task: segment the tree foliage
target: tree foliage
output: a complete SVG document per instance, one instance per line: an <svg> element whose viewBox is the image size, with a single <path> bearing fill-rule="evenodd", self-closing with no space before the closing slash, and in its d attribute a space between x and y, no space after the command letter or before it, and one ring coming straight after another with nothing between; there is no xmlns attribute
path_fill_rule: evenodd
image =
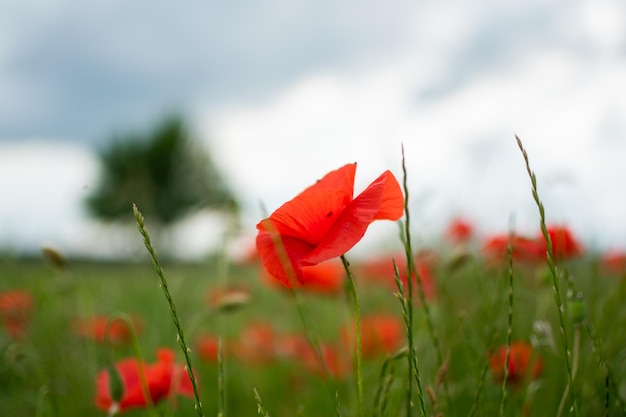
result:
<svg viewBox="0 0 626 417"><path fill-rule="evenodd" d="M197 209L206 208L222 211L237 209L237 205L231 191L223 180L210 156L193 142L188 128L180 117L169 117L152 131L145 135L129 134L116 137L108 148L99 153L103 169L100 184L86 200L87 207L93 216L106 221L120 221L133 220L131 204L135 202L145 215L164 226L168 226Z"/></svg>

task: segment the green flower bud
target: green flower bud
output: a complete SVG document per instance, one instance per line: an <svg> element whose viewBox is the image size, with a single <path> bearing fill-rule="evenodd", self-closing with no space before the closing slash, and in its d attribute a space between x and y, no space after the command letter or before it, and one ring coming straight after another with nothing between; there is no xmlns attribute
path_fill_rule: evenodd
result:
<svg viewBox="0 0 626 417"><path fill-rule="evenodd" d="M114 365L109 365L108 369L109 379L108 383L109 387L109 391L111 399L116 403L120 402L124 395L125 388L120 373Z"/></svg>
<svg viewBox="0 0 626 417"><path fill-rule="evenodd" d="M582 293L579 292L574 295L570 294L568 304L568 308L570 316L572 320L575 325L581 325L586 318L586 305L584 301Z"/></svg>

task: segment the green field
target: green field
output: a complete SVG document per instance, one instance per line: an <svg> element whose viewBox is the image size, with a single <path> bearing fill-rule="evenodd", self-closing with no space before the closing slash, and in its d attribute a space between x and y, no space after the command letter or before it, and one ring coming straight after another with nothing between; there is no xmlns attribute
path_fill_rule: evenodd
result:
<svg viewBox="0 0 626 417"><path fill-rule="evenodd" d="M35 303L24 334L16 340L0 327L0 416L64 416L107 415L94 406L96 374L107 366L107 346L76 334L75 319L124 312L142 320L139 342L144 360L153 362L156 347L175 348L179 363L183 363L169 309L151 263L121 264L73 263L62 272L39 260L24 261L6 257L0 262L0 291L23 289L31 291ZM447 370L436 387L440 367L422 307L416 302L413 332L427 415L499 415L503 394L501 383L494 380L487 352L506 343L509 318L509 283L507 261L487 264L476 252L460 264L451 262L450 253L442 252L432 271L436 284L436 295L428 301L432 322ZM218 363L199 356L194 342L200 334L221 335L225 341L236 340L248 325L261 322L270 325L277 334L305 332L292 295L267 286L259 277L259 265L231 265L221 260L192 265L164 264L171 292L191 350L191 359L199 382L204 415L217 415L219 407ZM580 332L573 392L579 416L623 415L626 335L620 329L626 318L623 302L626 289L622 275L606 272L596 257L589 255L561 266L584 297L589 322L595 331L592 338L587 325L574 326L568 309L563 310L569 350L574 349L574 333ZM336 415L338 397L340 416L357 415L355 373L325 378L293 359L250 360L224 348L224 411L227 416L257 415L256 388L270 416L309 416ZM533 356L544 361L540 377L507 387L506 415L555 416L568 380L565 356L551 277L543 264L514 263L513 287L512 340L535 341ZM300 298L303 314L311 331L324 343L341 345L340 328L353 319L351 305L344 294L323 295L303 293ZM356 274L362 316L386 313L401 320L402 310L392 286L361 282ZM406 415L407 361L403 359L391 362L394 371L385 396L385 416ZM235 311L215 315L207 297L210 291L227 285L248 288L251 297L248 303ZM373 415L379 386L385 353L364 359L364 392L366 415ZM174 408L165 400L156 405L158 415L196 416L193 398L179 397ZM131 344L122 344L111 349L115 361L135 355ZM414 415L420 415L418 387L413 383ZM129 416L152 415L140 408L125 412ZM560 292L566 299L567 281L561 276ZM544 323L544 332L537 332L536 322ZM355 369L349 359L348 368Z"/></svg>

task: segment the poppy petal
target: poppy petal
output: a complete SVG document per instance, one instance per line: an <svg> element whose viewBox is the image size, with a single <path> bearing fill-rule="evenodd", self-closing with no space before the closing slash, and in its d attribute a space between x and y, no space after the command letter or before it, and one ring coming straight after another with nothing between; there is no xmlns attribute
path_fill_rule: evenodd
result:
<svg viewBox="0 0 626 417"><path fill-rule="evenodd" d="M302 274L299 261L314 249L314 246L293 237L279 235L275 232L271 233L267 231L260 231L256 240L257 248L263 265L267 272L288 287L292 287L296 283L292 283L295 277L300 283ZM283 248L276 248L280 244ZM285 263L290 262L290 265Z"/></svg>
<svg viewBox="0 0 626 417"><path fill-rule="evenodd" d="M303 193L316 189L332 189L344 191L348 193L351 201L353 196L354 183L356 168L356 163L350 163L352 164L347 164L340 168L328 173L321 179L303 191Z"/></svg>
<svg viewBox="0 0 626 417"><path fill-rule="evenodd" d="M356 244L363 236L370 223L375 220L379 212L384 209L383 214L394 214L391 205L396 200L388 198L393 196L393 187L386 189L387 177L384 173L347 206L317 247L302 260L302 265L312 265L344 254ZM386 206L382 207L382 202L383 196L387 197Z"/></svg>
<svg viewBox="0 0 626 417"><path fill-rule="evenodd" d="M314 245L320 243L341 213L351 202L351 194L344 190L324 189L312 189L300 194L277 209L270 217L279 234L293 237ZM258 228L262 230L263 226L259 222Z"/></svg>
<svg viewBox="0 0 626 417"><path fill-rule="evenodd" d="M404 197L399 184L395 177L391 172L387 170L373 182L370 186L371 187L380 182L383 184L383 188L381 200L381 206L374 219L397 220L401 218L404 212Z"/></svg>

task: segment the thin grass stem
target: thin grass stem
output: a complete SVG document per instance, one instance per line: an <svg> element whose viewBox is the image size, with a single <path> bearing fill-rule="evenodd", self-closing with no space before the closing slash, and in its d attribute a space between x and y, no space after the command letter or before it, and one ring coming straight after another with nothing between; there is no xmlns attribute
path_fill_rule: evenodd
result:
<svg viewBox="0 0 626 417"><path fill-rule="evenodd" d="M519 137L515 136L519 148L522 153L525 163L527 172L530 178L532 187L532 196L538 208L540 216L540 227L547 246L546 256L549 269L553 279L553 288L556 306L557 306L560 330L564 353L567 371L568 385L573 386L572 357L569 347L564 317L563 313L564 309L559 288L558 277L553 254L553 244L547 230L546 223L545 210L543 204L540 199L538 193L537 181L535 173L531 170L528 155ZM578 411L577 402L572 389L572 410L575 417Z"/></svg>
<svg viewBox="0 0 626 417"><path fill-rule="evenodd" d="M581 330L581 326L577 325L574 331L573 357L572 378L574 380L576 376L578 367L580 347ZM556 416L556 417L560 417L564 409L566 401L569 395L569 392L571 388L569 384L568 384L565 389L562 396Z"/></svg>
<svg viewBox="0 0 626 417"><path fill-rule="evenodd" d="M410 346L413 342L412 335L412 328L409 327L409 313L410 309L408 300L405 295L403 284L399 277L399 272L394 259L393 261L395 283L399 291L397 299L398 298L401 304L405 326ZM410 359L408 366L412 368L412 371L410 375L414 375L417 384L419 401L420 401L420 410L423 417L427 416L421 378L419 371L417 355L415 354L414 349L412 353L409 346L408 358ZM407 413L411 415L410 411L412 410L412 392L407 393L408 398L407 399L410 403L407 407ZM408 389L413 385L407 384Z"/></svg>
<svg viewBox="0 0 626 417"><path fill-rule="evenodd" d="M261 396L256 388L253 388L254 396L256 401L257 407L257 413L262 416L265 417L270 417L269 413L267 411L264 407Z"/></svg>
<svg viewBox="0 0 626 417"><path fill-rule="evenodd" d="M389 390L393 381L394 368L393 365L396 360L404 358L408 355L408 349L404 348L392 356L387 356L382 364L379 380L379 386L375 396L372 417L379 417L380 415L384 415L387 403Z"/></svg>
<svg viewBox="0 0 626 417"><path fill-rule="evenodd" d="M506 351L504 369L504 378L502 382L502 397L500 409L500 416L503 417L505 413L506 404L508 395L507 384L509 376L509 372L511 349L512 332L513 310L513 296L514 292L513 273L513 252L512 243L513 233L512 227L509 236L509 241L507 245L508 271L508 281L509 285L508 298L508 313L507 332Z"/></svg>
<svg viewBox="0 0 626 417"><path fill-rule="evenodd" d="M413 317L412 286L411 282L414 275L417 283L418 294L424 313L430 338L431 338L437 359L437 368L441 367L444 361L438 337L435 331L433 320L429 305L427 302L423 286L423 281L421 275L417 269L415 264L411 242L410 225L410 213L408 209L409 196L406 163L404 151L404 147L402 147L402 157L403 187L405 195L405 227L404 238L405 252L407 260L408 274L408 288L409 314L409 322L412 333ZM447 379L443 379L443 385L446 402L452 415L456 415L455 414L449 391ZM411 355L415 355L415 351L411 349ZM417 362L416 358L411 361Z"/></svg>
<svg viewBox="0 0 626 417"><path fill-rule="evenodd" d="M363 387L362 360L360 314L360 310L357 291L353 275L349 266L349 263L344 255L342 255L341 259L348 278L348 286L352 296L355 322L356 346L356 365L358 408L358 416L363 417L364 415L364 392Z"/></svg>
<svg viewBox="0 0 626 417"><path fill-rule="evenodd" d="M157 412L150 393L145 373L145 364L139 343L136 330L132 320L126 313L119 312L111 315L107 320L105 327L105 331L107 347L110 357L110 363L113 367L113 362L111 353L112 351L110 336L110 330L113 323L117 320L122 321L130 331L131 337L131 342L136 360L138 364L139 381L143 396L146 402L146 406L148 413L152 416L158 416ZM114 376L108 375L111 379Z"/></svg>
<svg viewBox="0 0 626 417"><path fill-rule="evenodd" d="M198 386L195 376L192 370L190 352L184 337L184 332L176 311L175 303L170 294L165 273L159 262L158 256L151 243L149 235L144 223L144 217L134 203L132 206L138 229L143 238L145 246L151 256L154 267L160 279L160 286L162 289L169 306L172 320L177 331L177 340L185 358L186 363L185 368L191 380L195 399L195 408L198 415L203 417L204 415L200 398Z"/></svg>
<svg viewBox="0 0 626 417"><path fill-rule="evenodd" d="M43 417L44 415L45 406L46 402L45 401L48 395L49 395L49 391L46 385L44 385L39 388L37 395L36 408L36 417Z"/></svg>

